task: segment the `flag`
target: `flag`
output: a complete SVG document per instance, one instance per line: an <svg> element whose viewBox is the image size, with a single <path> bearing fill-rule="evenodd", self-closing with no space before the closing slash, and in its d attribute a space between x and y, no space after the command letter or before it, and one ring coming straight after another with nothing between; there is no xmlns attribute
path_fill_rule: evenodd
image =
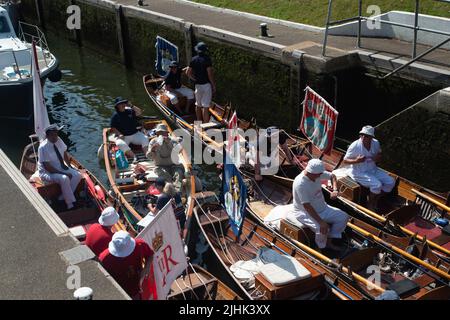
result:
<svg viewBox="0 0 450 320"><path fill-rule="evenodd" d="M183 244L180 235L180 231L173 210L171 200L157 215L151 222L137 237L144 240L150 246L154 252L153 261L153 270L144 281L142 287L144 293L143 298L149 299L153 290L153 286L156 286L156 297L160 300L165 300L171 288L172 283L185 271L188 266Z"/></svg>
<svg viewBox="0 0 450 320"><path fill-rule="evenodd" d="M223 185L223 203L230 220L230 224L233 231L236 236L239 236L241 232L242 226L245 216L247 193L247 188L238 170L234 164L225 163L223 170L223 177L222 181Z"/></svg>
<svg viewBox="0 0 450 320"><path fill-rule="evenodd" d="M41 83L39 67L36 46L35 42L33 40L32 47L32 53L33 57L32 62L33 89L34 120L35 132L38 136L40 141L45 140L45 128L50 125L45 102L44 100L42 87Z"/></svg>
<svg viewBox="0 0 450 320"><path fill-rule="evenodd" d="M239 169L240 165L240 144L238 126L238 121L236 112L234 112L228 124L227 129L227 143L226 154L225 158L227 163L234 163Z"/></svg>
<svg viewBox="0 0 450 320"><path fill-rule="evenodd" d="M178 52L178 47L167 40L157 35L156 41L156 45L155 45L157 53L156 58L157 56L156 63L156 68L158 75L162 76L166 76L169 70L169 66L172 61L179 61Z"/></svg>
<svg viewBox="0 0 450 320"><path fill-rule="evenodd" d="M322 152L326 154L330 154L333 147L334 137L335 135L338 112L324 99L309 87L307 87L305 97L303 104L303 111L300 128L304 135Z"/></svg>

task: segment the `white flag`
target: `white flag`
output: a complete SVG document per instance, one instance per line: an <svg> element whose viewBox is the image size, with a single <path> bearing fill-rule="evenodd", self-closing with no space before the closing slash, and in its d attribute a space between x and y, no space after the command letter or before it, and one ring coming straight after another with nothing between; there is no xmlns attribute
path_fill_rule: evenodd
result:
<svg viewBox="0 0 450 320"><path fill-rule="evenodd" d="M142 239L151 247L154 252L153 261L154 278L156 283L156 289L158 300L165 300L170 290L172 283L185 271L188 266L183 244L180 236L180 232L171 203L170 201L157 215L151 222L137 237Z"/></svg>
<svg viewBox="0 0 450 320"><path fill-rule="evenodd" d="M35 132L38 136L40 141L45 140L45 128L50 125L46 107L44 99L43 94L40 76L36 46L35 42L33 40L32 51L33 58L32 61L33 89L34 118Z"/></svg>

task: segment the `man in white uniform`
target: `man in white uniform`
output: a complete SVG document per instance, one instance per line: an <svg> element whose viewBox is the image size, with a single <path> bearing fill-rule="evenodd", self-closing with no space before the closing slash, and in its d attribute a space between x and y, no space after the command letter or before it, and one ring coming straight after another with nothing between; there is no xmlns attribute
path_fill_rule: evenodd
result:
<svg viewBox="0 0 450 320"><path fill-rule="evenodd" d="M81 180L81 176L80 172L70 167L70 158L67 152L67 145L58 137L58 132L63 128L53 124L46 128L46 139L40 143L38 150L38 170L40 178L45 182L55 182L60 185L63 197L68 209L72 209L76 200L74 193L78 185Z"/></svg>
<svg viewBox="0 0 450 320"><path fill-rule="evenodd" d="M349 176L361 185L370 189L369 201L368 206L371 210L376 210L378 199L382 192L388 193L391 192L395 185L395 180L384 171L378 168L376 164L381 159L381 150L379 141L374 138L374 128L371 126L364 126L360 132L360 138L352 143L349 147L344 158L344 163L350 164Z"/></svg>
<svg viewBox="0 0 450 320"><path fill-rule="evenodd" d="M322 180L331 180L333 187L331 198L334 199L338 197L337 180L334 174L325 171L322 161L318 159L313 159L308 162L306 169L295 178L293 185L293 195L294 215L299 222L313 230L316 235L315 240L317 245L321 250L325 247L336 250L340 250L332 243L332 239L341 239L342 233L345 229L349 218L347 214L341 210L328 205L325 201L321 185Z"/></svg>

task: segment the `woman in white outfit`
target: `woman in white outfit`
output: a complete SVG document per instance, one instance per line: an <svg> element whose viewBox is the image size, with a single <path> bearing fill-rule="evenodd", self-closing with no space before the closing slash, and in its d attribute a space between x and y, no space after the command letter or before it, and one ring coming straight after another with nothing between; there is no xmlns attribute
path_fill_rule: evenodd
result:
<svg viewBox="0 0 450 320"><path fill-rule="evenodd" d="M382 192L388 193L391 192L395 185L395 180L384 171L377 167L376 163L380 161L381 157L381 150L379 141L374 138L374 128L371 126L364 126L360 132L360 138L352 143L349 147L344 158L344 163L350 164L350 169L348 173L351 178L363 186L370 189L368 208L375 210L379 196Z"/></svg>

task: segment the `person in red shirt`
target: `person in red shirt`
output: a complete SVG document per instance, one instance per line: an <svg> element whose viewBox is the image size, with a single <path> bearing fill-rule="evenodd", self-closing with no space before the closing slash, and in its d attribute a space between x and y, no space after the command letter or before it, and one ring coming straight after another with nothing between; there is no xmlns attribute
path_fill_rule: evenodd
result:
<svg viewBox="0 0 450 320"><path fill-rule="evenodd" d="M113 232L111 231L111 227L119 221L119 215L113 207L106 207L99 218L97 223L90 226L87 232L85 244L98 256L106 249L113 236Z"/></svg>
<svg viewBox="0 0 450 320"><path fill-rule="evenodd" d="M115 233L107 249L100 253L99 260L102 265L128 294L132 299L137 300L141 299L141 286L142 282L149 272L153 257L153 251L145 241L141 239L133 239L128 232L122 230Z"/></svg>

